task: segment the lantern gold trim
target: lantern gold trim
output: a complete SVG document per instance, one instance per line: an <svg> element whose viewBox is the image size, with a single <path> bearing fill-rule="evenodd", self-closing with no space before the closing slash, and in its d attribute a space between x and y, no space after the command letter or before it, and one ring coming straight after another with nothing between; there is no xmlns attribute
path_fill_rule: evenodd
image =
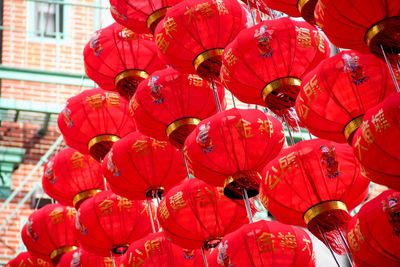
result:
<svg viewBox="0 0 400 267"><path fill-rule="evenodd" d="M198 55L196 57L193 61L193 66L199 75L208 78L211 76L214 77L219 77L219 74L220 68L222 64L222 56L224 52L224 48L213 48L215 49L210 49L201 53Z"/></svg>
<svg viewBox="0 0 400 267"><path fill-rule="evenodd" d="M344 211L348 213L347 207L346 204L340 201L326 201L328 202L323 202L316 205L310 208L305 212L303 216L304 222L308 225L313 219L326 212L332 211L335 210L340 210Z"/></svg>
<svg viewBox="0 0 400 267"><path fill-rule="evenodd" d="M298 10L301 14L304 19L314 25L315 24L315 20L314 13L315 7L318 1L319 0L298 0L297 4L297 8Z"/></svg>
<svg viewBox="0 0 400 267"><path fill-rule="evenodd" d="M201 120L197 118L191 117L187 118L185 118L179 119L169 124L166 128L166 134L172 144L177 147L180 148L182 147L184 142L186 138L200 122Z"/></svg>
<svg viewBox="0 0 400 267"><path fill-rule="evenodd" d="M159 21L163 18L164 18L170 6L167 6L156 10L147 17L146 24L149 30L153 33L154 33L156 27Z"/></svg>
<svg viewBox="0 0 400 267"><path fill-rule="evenodd" d="M98 193L102 191L103 190L95 189L91 189L89 190L83 191L77 194L73 197L73 204L76 209L78 209L79 203L86 199L94 196Z"/></svg>
<svg viewBox="0 0 400 267"><path fill-rule="evenodd" d="M365 33L364 40L371 52L377 55L382 55L381 44L386 52L392 54L396 54L400 53L400 37L399 33L400 27L400 16L395 16L386 18L378 22L369 28Z"/></svg>
<svg viewBox="0 0 400 267"><path fill-rule="evenodd" d="M351 143L353 134L361 125L363 120L363 115L361 115L352 120L348 123L346 125L343 130L343 133L347 141L347 142Z"/></svg>
<svg viewBox="0 0 400 267"><path fill-rule="evenodd" d="M58 248L52 251L50 255L51 260L53 260L59 256L60 256L65 253L78 249L78 247L74 246L63 246L65 247Z"/></svg>
<svg viewBox="0 0 400 267"><path fill-rule="evenodd" d="M108 134L104 134L106 135L99 135L92 138L88 143L88 149L92 157L96 159L97 160L101 160L108 152L111 148L113 143L117 142L117 141L121 138L116 135Z"/></svg>

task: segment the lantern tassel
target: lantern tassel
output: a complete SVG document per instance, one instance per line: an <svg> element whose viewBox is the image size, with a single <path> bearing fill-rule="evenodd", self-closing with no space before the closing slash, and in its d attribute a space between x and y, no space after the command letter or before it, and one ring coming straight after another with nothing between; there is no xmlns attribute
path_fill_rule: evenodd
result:
<svg viewBox="0 0 400 267"><path fill-rule="evenodd" d="M339 263L337 258L336 257L334 252L328 241L327 237L326 237L324 232L322 232L319 226L320 225L317 225L318 231L319 229L320 234L323 238L323 241L329 250L338 267L341 267Z"/></svg>

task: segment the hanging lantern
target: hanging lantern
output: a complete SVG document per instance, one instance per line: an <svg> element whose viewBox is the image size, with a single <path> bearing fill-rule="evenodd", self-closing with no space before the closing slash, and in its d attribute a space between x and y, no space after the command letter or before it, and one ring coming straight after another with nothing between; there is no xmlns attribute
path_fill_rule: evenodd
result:
<svg viewBox="0 0 400 267"><path fill-rule="evenodd" d="M57 204L49 204L33 212L29 217L21 232L21 236L24 244L32 256L44 259L46 261L51 261L56 265L63 254L72 250L76 249L77 242L74 235L74 228L76 212L74 208L64 206Z"/></svg>
<svg viewBox="0 0 400 267"><path fill-rule="evenodd" d="M129 99L134 93L138 84L156 70L161 69L165 67L157 57L156 46L151 35L143 35L137 34L126 28L116 23L107 27L96 31L83 50L86 74L102 88L106 90L116 91L125 98Z"/></svg>
<svg viewBox="0 0 400 267"><path fill-rule="evenodd" d="M246 212L245 208L241 205L223 195L223 189L219 188L213 187L198 179L188 179L171 189L162 200L158 208L158 218L167 238L171 239L173 243L184 248L191 249L198 249L202 248L207 249L214 247L219 243L223 236L237 229L247 221Z"/></svg>
<svg viewBox="0 0 400 267"><path fill-rule="evenodd" d="M138 266L157 267L170 267L174 266L185 267L193 267L202 266L203 262L200 250L190 250L182 248L174 244L169 240L168 240L163 232L159 232L150 234L143 238L132 243L124 256L124 260L123 261L124 267L134 267Z"/></svg>
<svg viewBox="0 0 400 267"><path fill-rule="evenodd" d="M400 210L400 192L392 190L387 190L382 193L362 206L359 212L349 223L347 238L351 252L355 262L359 267L374 266L380 266L393 267L400 266L400 222L399 218Z"/></svg>
<svg viewBox="0 0 400 267"><path fill-rule="evenodd" d="M126 27L135 32L140 33L145 33L149 32L153 33L156 27L160 21L164 18L166 13L169 8L183 0L114 0L110 0L110 9L112 17L120 24Z"/></svg>
<svg viewBox="0 0 400 267"><path fill-rule="evenodd" d="M270 8L283 12L290 16L295 17L302 17L307 21L312 24L314 24L315 23L314 12L315 7L318 1L319 0L265 0Z"/></svg>
<svg viewBox="0 0 400 267"><path fill-rule="evenodd" d="M43 188L46 193L62 205L78 207L84 200L93 196L105 188L102 174L101 165L90 156L88 155L84 155L72 148L67 148L58 152L45 166L42 181Z"/></svg>
<svg viewBox="0 0 400 267"><path fill-rule="evenodd" d="M29 252L21 252L13 259L7 263L4 267L52 267L53 265L52 263L47 261L40 258L33 257Z"/></svg>
<svg viewBox="0 0 400 267"><path fill-rule="evenodd" d="M230 266L275 267L273 266L286 267L315 267L312 239L305 231L298 227L283 224L278 222L261 220L255 223L244 225L236 231L226 235L218 246L211 254L208 258L209 267Z"/></svg>
<svg viewBox="0 0 400 267"><path fill-rule="evenodd" d="M400 151L400 144L396 141L400 135L400 93L394 93L387 97L384 101L373 108L369 109L364 116L361 126L356 132L353 139L353 147L354 153L364 168L368 176L373 182L385 185L400 191L400 156L398 152Z"/></svg>
<svg viewBox="0 0 400 267"><path fill-rule="evenodd" d="M311 232L322 240L328 238L331 246L339 252L343 247L336 239L340 240L338 229L342 228L350 218L348 212L361 203L367 195L369 182L362 174L357 161L350 146L320 139L302 141L293 146L286 148L272 161L266 167L263 172L263 179L260 188L260 199L267 210L280 222L302 226L307 226Z"/></svg>
<svg viewBox="0 0 400 267"><path fill-rule="evenodd" d="M284 137L282 125L278 120L258 110L243 110L234 108L217 114L207 119L203 120L189 136L185 143L185 151L191 168L193 169L195 176L214 186L225 186L224 191L225 195L231 198L242 198L243 189L247 189L248 196L254 196L258 194L258 190L261 179L260 173L266 164L280 152L284 143Z"/></svg>
<svg viewBox="0 0 400 267"><path fill-rule="evenodd" d="M185 0L168 10L166 15L164 21L159 24L155 31L155 37L160 57L166 62L181 72L190 73L196 73L207 78L214 78L219 76L219 72L221 65L221 56L225 48L246 25L246 11L238 1L234 0Z"/></svg>
<svg viewBox="0 0 400 267"><path fill-rule="evenodd" d="M86 90L75 96L68 99L66 106L59 115L58 120L58 126L64 138L66 144L84 154L89 154L97 160L101 159L107 154L113 143L130 132L134 132L136 128L134 120L129 116L128 103L116 93L112 92L108 92L101 89Z"/></svg>
<svg viewBox="0 0 400 267"><path fill-rule="evenodd" d="M304 78L300 92L296 101L296 110L301 122L305 125L312 134L316 136L338 142L347 142L351 144L354 133L360 125L362 121L362 117L367 110L381 102L390 94L396 90L391 79L385 63L370 54L364 54L354 51L349 50L341 52L335 56L325 60L316 68L308 73Z"/></svg>
<svg viewBox="0 0 400 267"><path fill-rule="evenodd" d="M57 267L123 267L120 265L122 262L122 257L118 255L109 256L105 257L90 253L82 249L78 249L67 253L63 255Z"/></svg>
<svg viewBox="0 0 400 267"><path fill-rule="evenodd" d="M315 67L324 59L329 57L330 50L328 42L317 29L305 22L293 20L289 18L282 18L274 20L267 20L241 32L232 43L227 46L224 53L221 71L221 79L225 86L242 102L266 106L280 116L284 115L289 108L293 107L300 87L303 76Z"/></svg>
<svg viewBox="0 0 400 267"><path fill-rule="evenodd" d="M142 199L158 197L185 178L187 177L181 152L166 141L160 141L136 132L128 135L115 143L103 162L102 165L103 172L112 191L122 196L132 199Z"/></svg>
<svg viewBox="0 0 400 267"><path fill-rule="evenodd" d="M118 255L124 254L131 242L144 236L151 231L151 227L150 220L146 203L142 201L132 201L117 195L109 191L104 191L82 203L77 214L76 226L78 239L81 246L86 251L104 256L110 256L111 253Z"/></svg>
<svg viewBox="0 0 400 267"><path fill-rule="evenodd" d="M181 149L186 138L192 131L200 121L216 113L217 109L215 103L214 92L211 83L194 74L184 74L172 69L166 69L156 72L140 84L137 91L131 100L130 105L130 112L137 122L138 129L143 133L159 140L169 140L174 145ZM215 92L218 103L221 109L225 109L224 88L219 83L215 83L216 87Z"/></svg>
<svg viewBox="0 0 400 267"><path fill-rule="evenodd" d="M400 53L400 37L398 33L400 32L400 2L388 0L374 0L370 1L358 0L351 1L345 0L330 1L324 0L319 0L315 10L315 19L317 24L326 34L332 43L340 47L354 49L363 52L368 52L368 50L377 55L382 55L381 45L386 53L395 54Z"/></svg>

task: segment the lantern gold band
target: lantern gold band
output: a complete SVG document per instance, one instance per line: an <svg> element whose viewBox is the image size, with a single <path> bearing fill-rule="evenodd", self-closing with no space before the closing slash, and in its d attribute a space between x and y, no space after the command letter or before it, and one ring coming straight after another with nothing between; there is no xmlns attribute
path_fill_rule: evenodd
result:
<svg viewBox="0 0 400 267"><path fill-rule="evenodd" d="M297 5L297 7L300 13L301 13L303 8L310 0L298 0Z"/></svg>
<svg viewBox="0 0 400 267"><path fill-rule="evenodd" d="M200 65L204 62L214 57L218 56L222 56L224 49L222 48L214 48L216 49L211 49L204 52L200 54L194 59L193 64L194 68L197 70Z"/></svg>
<svg viewBox="0 0 400 267"><path fill-rule="evenodd" d="M264 101L271 92L283 86L294 86L299 87L301 84L301 79L296 78L292 77L284 77L275 80L269 83L263 88L262 93L262 97Z"/></svg>
<svg viewBox="0 0 400 267"><path fill-rule="evenodd" d="M65 253L78 249L78 247L74 246L63 246L65 247L58 248L52 251L50 255L50 257L52 260L58 256L59 256Z"/></svg>
<svg viewBox="0 0 400 267"><path fill-rule="evenodd" d="M137 78L146 79L150 76L149 75L146 71L142 70L130 69L132 70L126 70L120 73L115 77L114 82L116 86L123 80L130 77Z"/></svg>
<svg viewBox="0 0 400 267"><path fill-rule="evenodd" d="M150 14L147 19L146 22L148 29L151 29L156 28L152 26L154 22L158 21L159 20L163 17L165 17L166 14L169 7L170 6L168 6L159 9Z"/></svg>
<svg viewBox="0 0 400 267"><path fill-rule="evenodd" d="M336 210L341 210L347 212L348 212L346 204L340 201L326 201L328 202L323 202L314 206L309 209L304 213L303 218L306 224L308 224L315 218L321 214L329 211Z"/></svg>
<svg viewBox="0 0 400 267"><path fill-rule="evenodd" d="M195 118L184 118L175 121L168 125L166 129L166 133L168 137L172 134L175 130L184 125L192 125L197 126L200 122L202 120Z"/></svg>
<svg viewBox="0 0 400 267"><path fill-rule="evenodd" d="M100 135L91 139L88 143L88 148L89 150L95 145L102 142L116 142L121 138L115 135Z"/></svg>
<svg viewBox="0 0 400 267"><path fill-rule="evenodd" d="M351 141L349 139L353 132L357 130L361 125L363 120L363 115L358 117L357 117L349 122L344 128L343 133L347 141Z"/></svg>
<svg viewBox="0 0 400 267"><path fill-rule="evenodd" d="M145 197L153 198L154 196L153 192L154 193L159 194L163 194L164 190L165 191L164 187L158 187L156 188L150 188L146 191L145 195L147 196Z"/></svg>
<svg viewBox="0 0 400 267"><path fill-rule="evenodd" d="M399 25L400 23L400 17L390 17L386 19L379 22L368 29L365 35L365 41L368 46L370 46L370 44L373 38L374 38L380 33L383 31L385 31L395 20L399 21Z"/></svg>
<svg viewBox="0 0 400 267"><path fill-rule="evenodd" d="M91 189L89 190L88 190L81 192L77 194L73 197L73 204L76 208L76 204L77 204L81 201L88 198L95 196L98 193L102 191L98 189Z"/></svg>

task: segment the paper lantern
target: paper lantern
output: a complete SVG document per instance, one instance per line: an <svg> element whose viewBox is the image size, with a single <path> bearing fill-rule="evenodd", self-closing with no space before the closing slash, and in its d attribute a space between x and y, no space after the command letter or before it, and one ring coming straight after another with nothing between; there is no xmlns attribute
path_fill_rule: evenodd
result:
<svg viewBox="0 0 400 267"><path fill-rule="evenodd" d="M7 263L4 267L52 267L53 265L52 263L42 259L34 257L27 252L21 252L13 259Z"/></svg>
<svg viewBox="0 0 400 267"><path fill-rule="evenodd" d="M295 17L302 17L307 21L313 24L315 23L314 12L315 7L318 1L319 0L265 0L270 8L283 12L290 16Z"/></svg>
<svg viewBox="0 0 400 267"><path fill-rule="evenodd" d="M82 249L78 249L67 253L63 255L57 267L121 267L122 260L122 256L118 255L110 255L105 257L88 252Z"/></svg>

